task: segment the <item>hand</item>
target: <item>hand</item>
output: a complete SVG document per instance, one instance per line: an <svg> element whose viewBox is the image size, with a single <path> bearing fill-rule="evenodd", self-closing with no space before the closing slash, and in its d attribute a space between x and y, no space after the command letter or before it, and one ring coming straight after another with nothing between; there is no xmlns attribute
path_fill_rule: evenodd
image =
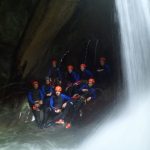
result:
<svg viewBox="0 0 150 150"><path fill-rule="evenodd" d="M88 102L93 98L89 97L85 100Z"/></svg>
<svg viewBox="0 0 150 150"><path fill-rule="evenodd" d="M56 113L60 113L61 111L61 109L56 109L55 111Z"/></svg>
<svg viewBox="0 0 150 150"><path fill-rule="evenodd" d="M103 69L98 69L97 72L101 72L105 70Z"/></svg>
<svg viewBox="0 0 150 150"><path fill-rule="evenodd" d="M35 105L35 107L39 107L40 106L37 102Z"/></svg>
<svg viewBox="0 0 150 150"><path fill-rule="evenodd" d="M82 89L82 92L88 92L88 89Z"/></svg>
<svg viewBox="0 0 150 150"><path fill-rule="evenodd" d="M50 93L46 94L46 96L50 97L52 94L53 93Z"/></svg>
<svg viewBox="0 0 150 150"><path fill-rule="evenodd" d="M62 108L65 108L67 105L67 103L64 103L62 106Z"/></svg>
<svg viewBox="0 0 150 150"><path fill-rule="evenodd" d="M78 82L76 82L72 85L77 86L78 84Z"/></svg>
<svg viewBox="0 0 150 150"><path fill-rule="evenodd" d="M74 94L73 97L79 96L79 94Z"/></svg>
<svg viewBox="0 0 150 150"><path fill-rule="evenodd" d="M39 104L42 105L43 103L42 99L41 101L40 99Z"/></svg>
<svg viewBox="0 0 150 150"><path fill-rule="evenodd" d="M39 103L40 100L36 100L38 101L35 101L35 104Z"/></svg>
<svg viewBox="0 0 150 150"><path fill-rule="evenodd" d="M79 99L80 95L78 94L74 94L72 98L75 99Z"/></svg>

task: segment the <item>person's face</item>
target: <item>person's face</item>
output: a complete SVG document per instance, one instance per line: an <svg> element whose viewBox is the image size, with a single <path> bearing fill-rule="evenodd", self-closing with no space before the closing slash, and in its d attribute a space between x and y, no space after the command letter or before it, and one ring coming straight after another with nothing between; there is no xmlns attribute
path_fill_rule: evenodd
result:
<svg viewBox="0 0 150 150"><path fill-rule="evenodd" d="M55 61L53 61L52 64L53 67L56 67L57 66L57 62Z"/></svg>
<svg viewBox="0 0 150 150"><path fill-rule="evenodd" d="M36 83L33 85L34 89L38 89L39 87L40 86Z"/></svg>
<svg viewBox="0 0 150 150"><path fill-rule="evenodd" d="M50 80L46 80L46 85L50 85Z"/></svg>
<svg viewBox="0 0 150 150"><path fill-rule="evenodd" d="M85 69L85 67L81 66L80 69L82 71L86 70Z"/></svg>
<svg viewBox="0 0 150 150"><path fill-rule="evenodd" d="M73 70L70 68L68 70L69 73L72 73Z"/></svg>
<svg viewBox="0 0 150 150"><path fill-rule="evenodd" d="M58 96L62 93L61 92L56 91L56 95Z"/></svg>
<svg viewBox="0 0 150 150"><path fill-rule="evenodd" d="M103 66L105 65L105 61L104 60L100 60L100 65Z"/></svg>

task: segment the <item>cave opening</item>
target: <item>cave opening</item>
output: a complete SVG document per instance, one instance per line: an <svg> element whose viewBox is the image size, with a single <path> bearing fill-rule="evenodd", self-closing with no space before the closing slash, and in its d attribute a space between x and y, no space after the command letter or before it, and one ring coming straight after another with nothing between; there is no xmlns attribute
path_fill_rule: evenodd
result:
<svg viewBox="0 0 150 150"><path fill-rule="evenodd" d="M66 66L70 64L74 65L76 70L79 70L80 63L86 63L89 69L94 73L99 61L99 57L105 56L111 68L111 80L108 89L99 94L99 101L96 106L93 107L94 111L89 111L87 108L85 117L76 127L83 127L87 124L91 126L104 117L106 112L114 108L118 103L117 98L119 90L120 93L123 87L122 79L121 56L120 54L118 24L115 14L115 4L114 0L70 0L65 0L64 2L53 0L37 0L29 1L21 0L19 4L17 0L15 0L18 7L14 8L13 2L12 5L9 0L2 0L0 7L2 12L5 16L0 15L1 24L0 25L0 40L1 56L0 63L2 70L0 75L1 91L1 104L5 104L7 108L3 109L11 112L13 115L13 122L11 116L7 117L6 126L13 126L17 124L18 126L24 121L24 117L19 123L17 116L23 109L26 100L25 95L30 85L29 85L32 80L38 80L43 83L48 71L50 65L50 61L55 58L58 60L61 70L66 71ZM80 128L78 134L74 136L77 137L80 131L84 134L77 141L82 141L82 139L85 134ZM76 128L74 130L66 133L72 136L76 132ZM33 136L35 141L38 140L39 133L38 135ZM7 116L7 114L0 118L5 122L4 116ZM61 140L60 138L54 135L57 140ZM5 30L10 32L4 35ZM60 146L64 145L62 140ZM85 130L89 129L85 126ZM41 133L42 137L45 133ZM71 145L74 141L70 141ZM28 126L28 124L21 127ZM57 130L55 134L59 133ZM52 143L54 142L51 138ZM21 139L19 142L22 143ZM30 131L30 124L29 129Z"/></svg>

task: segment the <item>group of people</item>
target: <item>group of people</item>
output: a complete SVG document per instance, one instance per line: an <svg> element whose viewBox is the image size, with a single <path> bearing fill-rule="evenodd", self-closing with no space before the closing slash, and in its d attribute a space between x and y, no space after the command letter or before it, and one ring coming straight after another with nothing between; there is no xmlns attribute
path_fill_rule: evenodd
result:
<svg viewBox="0 0 150 150"><path fill-rule="evenodd" d="M100 57L99 64L98 68L96 69L95 73L93 73L89 70L87 68L86 64L81 64L80 66L80 70L79 72L75 71L74 66L72 65L68 65L67 67L67 72L63 73L57 64L57 61L55 60L52 61L50 68L48 72L48 76L45 79L45 84L40 87L39 82L40 81L34 80L32 83L32 88L28 93L28 101L33 113L35 117L36 122L39 128L47 128L47 127L55 124L64 125L66 129L70 128L77 117L82 117L83 109L85 107L89 104L87 103L94 102L96 99L96 87L95 89L96 80L99 85L104 83L109 79L110 75L110 68L108 64L106 62L106 58L104 57ZM41 120L40 114L42 110L43 114L43 116Z"/></svg>

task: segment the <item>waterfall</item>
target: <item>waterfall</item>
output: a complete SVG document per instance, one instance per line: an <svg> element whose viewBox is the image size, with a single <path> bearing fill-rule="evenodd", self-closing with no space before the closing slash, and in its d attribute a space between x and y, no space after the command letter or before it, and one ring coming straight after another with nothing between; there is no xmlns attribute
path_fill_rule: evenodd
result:
<svg viewBox="0 0 150 150"><path fill-rule="evenodd" d="M61 144L62 149L65 150L66 148L66 142L68 147L79 150L150 150L150 83L150 26L150 0L115 0L116 7L118 19L118 22L120 26L120 39L121 43L122 59L125 88L127 95L124 99L128 102L126 106L120 106L120 109L108 116L104 122L93 127L94 131L86 138L82 144L76 147L72 147L72 143L79 144L75 141L76 137L68 131L66 132L63 128L64 132L60 129L56 131L54 127L49 130L40 130L32 124L25 124L11 128L11 126L6 127L1 127L0 136L0 150L14 150L18 149L22 150L26 149L33 150L35 149L40 150L58 150ZM7 116L11 116L6 114L1 114L0 117L4 115ZM68 145L68 141L71 143ZM9 119L9 117L5 119ZM80 132L78 128L78 132ZM87 131L91 131L90 129Z"/></svg>
<svg viewBox="0 0 150 150"><path fill-rule="evenodd" d="M90 149L99 150L150 150L150 110L149 112L150 106L150 46L150 0L115 0L116 4L116 8L118 17L118 21L120 26L120 33L122 57L122 61L124 72L124 77L126 88L125 88L127 95L127 107L122 107L123 110L120 115L115 118L111 119L104 124L97 128L97 130L81 145L79 149L92 150Z"/></svg>

